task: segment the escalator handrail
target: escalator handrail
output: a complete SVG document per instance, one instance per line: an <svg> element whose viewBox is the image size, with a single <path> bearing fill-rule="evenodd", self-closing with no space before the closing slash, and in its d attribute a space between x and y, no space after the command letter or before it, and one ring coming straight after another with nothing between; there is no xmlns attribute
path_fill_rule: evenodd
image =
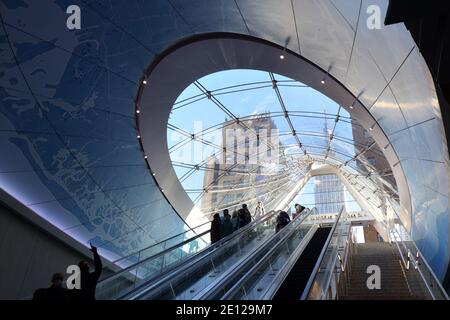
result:
<svg viewBox="0 0 450 320"><path fill-rule="evenodd" d="M343 234L342 233L343 232L344 234L347 233L346 240L344 243L346 243L345 247L342 249L344 250L343 254L343 258L344 264L343 262L344 269L339 269L340 273L345 271L345 267L348 257L349 251L348 253L349 248L350 238L351 233L350 230L351 224L349 224L346 233L341 230L341 234L338 235L338 241ZM325 285L322 286L322 288L327 288L327 291L330 285L333 273L331 269L330 269L327 275L327 280L324 281ZM339 251L339 243L337 243L338 248L337 249L337 254L335 254L332 258L332 263L329 265L336 267L338 259ZM310 293L308 291L308 296L304 299L308 299L310 297ZM322 297L324 296L322 293Z"/></svg>
<svg viewBox="0 0 450 320"><path fill-rule="evenodd" d="M115 273L109 276L102 279L97 284L102 285L113 280L114 279L131 270L136 269L140 265L145 263L151 260L156 259L165 254L176 249L185 245L190 242L194 241L198 238L203 236L209 233L210 231L208 230L204 232L197 235L193 237L176 244L175 245L157 253L142 260L125 268L121 269Z"/></svg>
<svg viewBox="0 0 450 320"><path fill-rule="evenodd" d="M298 260L306 249L319 227L319 224L314 224L308 232L308 234L302 240L294 251L291 256L286 263L281 269L279 273L275 276L262 296L262 300L271 300L279 290L297 262Z"/></svg>
<svg viewBox="0 0 450 320"><path fill-rule="evenodd" d="M313 212L315 208L308 211L306 215L301 216L305 219L296 226L291 230L284 235L277 243L277 244L268 249L267 253L235 284L222 296L221 300L226 300L233 296L246 281L259 271L262 265L264 265L267 261L272 255L286 240L288 238L294 233L297 228L301 226L303 221ZM308 235L313 229L315 225L312 225L311 228L305 236L300 242L299 246L304 239L308 238Z"/></svg>
<svg viewBox="0 0 450 320"><path fill-rule="evenodd" d="M151 245L147 247L140 249L137 251L126 256L120 258L111 262L112 264L116 264L116 263L127 259L131 257L132 256L139 254L144 251L162 244L162 243L167 242L173 239L189 232L193 232L196 233L194 230L212 222L213 221L208 221L206 222L201 224L197 226L185 231L170 237L157 243ZM207 230L208 233L211 230ZM185 239L187 240L191 239L190 237L189 239ZM195 236L191 237L194 238Z"/></svg>
<svg viewBox="0 0 450 320"><path fill-rule="evenodd" d="M116 273L105 278L100 281L98 287L117 278L125 273L126 273L153 259L156 259L163 255L180 247L181 247L190 242L209 233L209 230L204 232L173 246L166 249L156 254L146 258L117 272ZM220 246L234 237L244 232L253 226L261 221L268 219L273 216L276 212L272 210L265 215L258 218L254 220L250 223L244 227L237 230L235 232L213 244L211 244L202 249L187 259L182 261L184 262L189 261L200 256L206 252L211 251ZM153 278L145 282L147 283L155 279ZM180 265L172 267L180 267ZM161 276L163 273L157 276ZM129 294L129 292L125 294Z"/></svg>
<svg viewBox="0 0 450 320"><path fill-rule="evenodd" d="M336 228L338 224L342 214L345 209L345 206L342 206L330 232L326 240L318 259L315 265L306 285L304 289L301 297L300 300L305 300L307 297L311 289L313 283L323 259L328 248Z"/></svg>

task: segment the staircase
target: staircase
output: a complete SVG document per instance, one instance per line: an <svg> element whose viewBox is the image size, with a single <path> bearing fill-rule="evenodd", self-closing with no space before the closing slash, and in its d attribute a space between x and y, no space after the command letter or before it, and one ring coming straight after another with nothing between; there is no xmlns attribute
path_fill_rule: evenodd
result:
<svg viewBox="0 0 450 320"><path fill-rule="evenodd" d="M352 257L350 266L347 269L347 282L342 284L344 286L343 290L344 294L340 296L340 299L347 300L391 300L414 299L420 299L420 297L414 296L411 291L401 260L394 252L389 243L383 242L371 242L373 243L353 244L356 246ZM366 272L369 265L376 265L380 267L381 289L377 289L369 290L366 283L371 274Z"/></svg>

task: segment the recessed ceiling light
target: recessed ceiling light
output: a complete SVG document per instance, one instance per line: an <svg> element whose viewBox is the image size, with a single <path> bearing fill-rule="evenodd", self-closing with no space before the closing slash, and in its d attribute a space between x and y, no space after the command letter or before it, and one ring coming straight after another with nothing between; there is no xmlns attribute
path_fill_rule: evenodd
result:
<svg viewBox="0 0 450 320"><path fill-rule="evenodd" d="M281 61L282 60L285 58L283 54L281 54L280 57Z"/></svg>
<svg viewBox="0 0 450 320"><path fill-rule="evenodd" d="M139 108L137 111L136 109L136 113L139 114L140 112Z"/></svg>
<svg viewBox="0 0 450 320"><path fill-rule="evenodd" d="M144 85L147 84L147 80L145 78L142 82Z"/></svg>
<svg viewBox="0 0 450 320"><path fill-rule="evenodd" d="M328 70L324 75L324 76L320 82L322 83L320 84L325 84L327 78L329 74L329 72L331 68L330 66L328 69Z"/></svg>
<svg viewBox="0 0 450 320"><path fill-rule="evenodd" d="M142 137L139 135L137 135L137 138L140 139Z"/></svg>
<svg viewBox="0 0 450 320"><path fill-rule="evenodd" d="M147 159L149 157L146 155L145 154L144 159Z"/></svg>

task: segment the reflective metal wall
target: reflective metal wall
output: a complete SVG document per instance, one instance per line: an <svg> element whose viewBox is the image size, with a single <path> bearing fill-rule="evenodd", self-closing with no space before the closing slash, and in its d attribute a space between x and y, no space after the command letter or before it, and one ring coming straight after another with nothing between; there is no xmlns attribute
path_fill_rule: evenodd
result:
<svg viewBox="0 0 450 320"><path fill-rule="evenodd" d="M426 65L403 23L373 30L367 28L367 7L373 3L380 7L383 21L388 1L317 0L204 0L100 1L62 0L51 2L25 0L17 1L4 0L0 3L2 24L0 31L0 140L0 186L43 216L81 241L93 240L97 244L107 243L109 252L119 254L150 243L183 228L183 223L161 196L147 170L135 136L134 123L134 101L139 77L156 54L175 41L193 34L220 31L248 34L277 43L299 53L333 75L364 103L386 132L401 161L397 166L405 172L412 200L412 235L439 277L443 277L448 260L448 151L433 83ZM68 30L65 25L67 17L66 9L71 3L81 7L81 30Z"/></svg>

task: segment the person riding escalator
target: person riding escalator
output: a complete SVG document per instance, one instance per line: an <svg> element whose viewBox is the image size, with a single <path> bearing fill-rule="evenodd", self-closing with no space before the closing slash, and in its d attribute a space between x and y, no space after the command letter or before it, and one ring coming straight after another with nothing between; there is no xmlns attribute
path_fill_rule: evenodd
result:
<svg viewBox="0 0 450 320"><path fill-rule="evenodd" d="M302 214L303 212L306 208L303 206L297 203L296 205L295 203L295 210L296 210L294 214L293 215L293 219L294 219Z"/></svg>
<svg viewBox="0 0 450 320"><path fill-rule="evenodd" d="M219 241L221 238L221 228L222 222L219 214L217 212L213 217L213 221L211 222L210 235L211 239L211 243L215 243Z"/></svg>
<svg viewBox="0 0 450 320"><path fill-rule="evenodd" d="M227 209L225 209L224 212L224 218L221 227L221 238L225 238L226 237L234 232L234 227Z"/></svg>
<svg viewBox="0 0 450 320"><path fill-rule="evenodd" d="M241 209L240 209L238 214L239 220L239 228L241 228L250 223L252 219L251 214L246 204L243 204Z"/></svg>
<svg viewBox="0 0 450 320"><path fill-rule="evenodd" d="M289 216L286 211L281 211L278 216L277 219L276 232L278 232L288 224L291 220Z"/></svg>

